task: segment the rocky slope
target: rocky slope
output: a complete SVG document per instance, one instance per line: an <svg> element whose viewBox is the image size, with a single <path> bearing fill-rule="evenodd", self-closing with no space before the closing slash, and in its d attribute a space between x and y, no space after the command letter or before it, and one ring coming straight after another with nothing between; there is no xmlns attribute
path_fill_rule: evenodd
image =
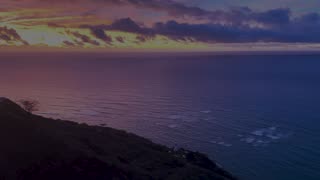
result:
<svg viewBox="0 0 320 180"><path fill-rule="evenodd" d="M156 144L139 136L110 128L90 126L67 121L49 119L28 113L11 101L2 97L0 100L0 180L11 180L15 179L28 180L42 180L46 179L53 180L59 179L92 180L99 180L120 179L127 180L131 179L135 180L154 179L192 179L231 180L235 179L232 175L220 168L203 154L193 152L181 149L176 151L161 145Z"/></svg>

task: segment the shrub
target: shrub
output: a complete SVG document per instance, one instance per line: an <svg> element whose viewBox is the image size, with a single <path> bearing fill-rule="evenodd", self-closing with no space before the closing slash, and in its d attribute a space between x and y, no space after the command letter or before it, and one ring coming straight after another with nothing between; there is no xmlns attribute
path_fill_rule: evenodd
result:
<svg viewBox="0 0 320 180"><path fill-rule="evenodd" d="M23 99L18 101L21 105L24 110L30 113L32 113L39 110L39 102L35 100Z"/></svg>

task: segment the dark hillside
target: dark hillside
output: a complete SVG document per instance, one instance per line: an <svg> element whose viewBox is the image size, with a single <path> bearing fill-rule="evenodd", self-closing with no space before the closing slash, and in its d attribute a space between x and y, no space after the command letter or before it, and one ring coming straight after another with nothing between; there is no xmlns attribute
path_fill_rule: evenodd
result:
<svg viewBox="0 0 320 180"><path fill-rule="evenodd" d="M172 151L172 149L154 143L141 137L123 131L102 127L94 127L67 121L55 120L33 115L26 112L16 104L6 98L0 98L0 179L21 179L25 180L62 179L93 179L97 180L102 179L135 179L139 180L148 179L198 179L225 180L234 179L230 174L220 168L203 154L192 152L186 150Z"/></svg>

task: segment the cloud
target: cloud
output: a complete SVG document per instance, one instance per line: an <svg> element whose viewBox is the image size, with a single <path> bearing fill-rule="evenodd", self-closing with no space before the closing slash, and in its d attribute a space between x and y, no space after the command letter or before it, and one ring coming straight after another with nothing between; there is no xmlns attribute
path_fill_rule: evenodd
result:
<svg viewBox="0 0 320 180"><path fill-rule="evenodd" d="M170 0L165 0L161 1L157 0L123 0L125 1L117 0L140 8L146 8L154 10L167 12L169 15L174 16L189 16L201 18L201 17L205 17L210 14L216 13L219 14L217 12L209 11L196 7L188 6L182 3L177 2Z"/></svg>
<svg viewBox="0 0 320 180"><path fill-rule="evenodd" d="M249 23L254 24L252 23L257 23L263 25L274 25L285 24L290 22L291 14L291 10L287 8L282 8L272 9L264 11L255 11L251 9L248 7L236 7L226 11L220 12L220 14L225 14L219 19L217 19L221 22L223 22L226 24L242 25L246 25ZM213 23L217 21L214 21L214 17L212 17Z"/></svg>
<svg viewBox="0 0 320 180"><path fill-rule="evenodd" d="M130 18L124 18L116 20L110 25L105 27L105 29L110 30L116 30L128 32L138 33L147 34L149 33L149 29L147 28L142 27L137 23Z"/></svg>
<svg viewBox="0 0 320 180"><path fill-rule="evenodd" d="M5 27L0 27L0 44L13 44L28 45L28 43L20 37L20 36L14 29Z"/></svg>
<svg viewBox="0 0 320 180"><path fill-rule="evenodd" d="M40 3L39 0L22 0L18 2L39 2L34 4L40 7L37 11L27 8L20 11L11 13L9 12L3 13L3 20L8 24L24 26L31 30L33 26L38 26L45 25L51 30L53 29L63 35L67 33L68 38L58 41L64 46L82 46L86 47L91 46L95 47L100 46L106 47L121 43L132 42L143 44L146 42L155 40L157 35L161 35L162 39L168 39L176 41L201 42L210 44L219 43L244 43L267 42L292 43L320 43L320 15L317 13L312 13L300 15L293 15L291 9L287 8L280 8L261 11L256 11L248 7L235 7L225 10L209 10L197 7L190 6L179 1L169 0L69 0L65 1L57 0L54 2L48 0L44 0ZM0 43L12 44L16 43L27 44L14 29L4 27L0 27ZM45 5L54 4L57 3L62 6L67 5L66 9L61 8L56 9L41 9ZM133 12L124 13L129 16L122 19L124 12L120 10L128 6L133 7ZM125 33L115 33L109 31L120 31ZM109 19L108 13L115 14ZM155 17L153 21L148 21L151 17ZM150 15L147 21L144 16ZM74 11L70 11L70 7L74 8ZM21 27L17 31L22 32ZM25 33L23 37L28 39ZM133 19L131 13L135 15ZM160 40L158 43L165 42ZM161 15L159 19L159 11Z"/></svg>
<svg viewBox="0 0 320 180"><path fill-rule="evenodd" d="M108 6L115 6L119 7L124 6L131 6L139 8L148 9L165 12L173 16L186 16L201 17L211 13L211 11L209 11L202 9L198 7L188 6L182 3L171 0L62 0L57 0L53 2L49 0L32 0L30 1L35 1L48 3L53 4L61 4L61 3L65 4L68 2L74 4L89 3L104 4Z"/></svg>
<svg viewBox="0 0 320 180"><path fill-rule="evenodd" d="M317 13L308 13L310 14L306 14L295 19L296 22L304 24L319 24L320 22L320 15Z"/></svg>
<svg viewBox="0 0 320 180"><path fill-rule="evenodd" d="M103 29L99 28L91 28L91 33L97 38L102 40L108 44L110 44L112 41L112 37L108 36Z"/></svg>
<svg viewBox="0 0 320 180"><path fill-rule="evenodd" d="M267 19L266 17L271 17L274 15L267 15L262 17L263 21L273 25L268 27L252 27L249 25L244 25L240 26L234 25L226 25L207 23L209 24L197 24L179 23L175 21L170 21L166 23L158 23L153 27L154 31L160 34L175 38L188 37L194 38L199 41L212 42L310 42L314 43L316 42L320 42L320 36L317 35L320 33L320 22L318 17L314 15L307 15L298 19L288 21L284 18L280 20L274 20L274 18Z"/></svg>
<svg viewBox="0 0 320 180"><path fill-rule="evenodd" d="M151 41L151 42L156 39L155 37L151 36L137 35L135 38L135 39L134 43L138 44L142 44L146 42Z"/></svg>
<svg viewBox="0 0 320 180"><path fill-rule="evenodd" d="M78 32L69 31L65 31L69 34L72 35L78 39L77 41L76 39L77 45L78 45L82 46L84 44L82 43L87 43L95 46L99 46L101 44L95 40L92 40L89 36L82 34ZM71 44L69 42L68 44L65 40L64 44L69 45ZM79 40L81 41L78 41Z"/></svg>
<svg viewBox="0 0 320 180"><path fill-rule="evenodd" d="M75 44L69 41L63 41L63 44L68 47L75 47Z"/></svg>
<svg viewBox="0 0 320 180"><path fill-rule="evenodd" d="M183 20L196 21L198 20L207 21L211 23L238 24L246 23L249 21L254 21L258 23L264 23L268 24L277 23L283 23L290 20L291 11L288 9L279 8L261 12L257 12L252 10L248 7L240 7L232 8L228 10L209 10L198 7L192 6L179 2L172 0L66 0L57 0L53 2L48 0L41 0L42 3L59 4L65 6L67 2L75 6L81 6L89 9L85 12L80 12L84 15L91 14L89 15L102 14L108 14L108 12L104 9L108 9L114 14L118 17L124 14L121 8L128 7L128 6L137 8L131 11L136 11L137 16L148 16L149 11L147 14L143 13L143 10L150 10L155 13L164 13L168 15L167 19L169 18L177 20ZM114 11L114 9L119 9L119 11ZM39 0L30 0L33 1L41 1ZM130 24L133 26L135 24ZM131 14L131 12L127 12Z"/></svg>
<svg viewBox="0 0 320 180"><path fill-rule="evenodd" d="M231 11L235 14L238 14L238 17L234 19L234 23L229 24L208 22L199 24L183 23L173 20L155 23L152 27L146 27L142 24L136 22L129 18L125 18L116 20L110 25L105 25L95 26L94 28L108 31L112 30L117 31L129 32L139 34L137 40L143 42L147 40L146 37L152 37L156 35L161 35L166 36L174 40L192 40L210 43L225 43L258 42L312 42L310 43L320 42L320 18L319 14L315 13L306 14L299 17L292 18L290 9L275 9L257 13L248 8L242 8Z"/></svg>
<svg viewBox="0 0 320 180"><path fill-rule="evenodd" d="M248 22L252 22L270 25L283 23L287 23L290 21L291 11L289 8L279 8L263 11L262 12L254 11L248 7L234 7L230 9L224 10L207 10L199 7L189 6L183 3L170 0L91 0L94 2L105 3L109 5L114 5L118 7L130 5L138 8L139 9L149 9L154 11L163 12L167 13L172 19L193 19L193 21L200 20L206 20L211 23L236 24L247 24ZM136 25L129 21L129 19L123 19L123 22L119 22L119 26L126 21L127 24L131 23L132 27Z"/></svg>
<svg viewBox="0 0 320 180"><path fill-rule="evenodd" d="M284 8L280 8L278 9L274 9L263 12L257 13L252 13L248 16L252 15L252 19L258 22L266 24L272 24L272 25L276 24L278 25L290 23L290 20L291 10L287 8L283 9Z"/></svg>
<svg viewBox="0 0 320 180"><path fill-rule="evenodd" d="M85 25L79 26L83 28L88 28L95 31L100 31L100 35L102 33L101 30L101 29L106 30L110 30L128 32L142 34L147 35L151 35L153 34L152 29L145 27L134 21L130 18L120 18L122 19L117 19L114 21L109 25L99 25L95 26L89 25Z"/></svg>
<svg viewBox="0 0 320 180"><path fill-rule="evenodd" d="M109 20L114 21L112 26L108 29L117 29L129 32L137 32L147 34L149 30L146 28L128 18L120 19L123 18L124 10L128 10L126 14L134 15L134 19L140 21L152 21L147 24L151 24L159 21L164 22L171 20L176 21L180 23L184 22L198 24L205 23L240 26L260 26L265 28L273 26L277 26L287 24L291 22L293 18L292 11L288 8L280 8L261 11L255 11L248 7L235 7L225 10L209 10L198 7L188 5L180 1L168 0L62 0L57 0L53 1L47 0L22 0L18 2L32 2L38 6L48 7L58 4L60 8L56 10L48 9L45 11L34 10L30 11L22 11L19 17L15 17L7 16L11 20L19 21L24 20L26 24L31 24L31 20L42 24L40 20L43 19L50 22L53 26L63 24L71 25L72 23L77 25L82 22L92 26L95 21L102 20L98 18L106 17L111 18ZM124 9L129 6L136 9ZM119 20L113 20L116 16ZM144 10L152 10L151 12ZM86 18L88 22L84 22Z"/></svg>
<svg viewBox="0 0 320 180"><path fill-rule="evenodd" d="M118 42L123 43L124 43L124 37L118 36L117 35L116 39Z"/></svg>

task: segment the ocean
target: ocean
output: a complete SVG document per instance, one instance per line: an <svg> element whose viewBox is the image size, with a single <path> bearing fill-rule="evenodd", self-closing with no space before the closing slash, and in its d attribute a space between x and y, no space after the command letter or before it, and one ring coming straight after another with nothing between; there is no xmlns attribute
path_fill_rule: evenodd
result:
<svg viewBox="0 0 320 180"><path fill-rule="evenodd" d="M233 55L193 54L129 53L124 55L103 53L54 53L1 53L0 58L0 95L16 100L28 98L39 100L40 110L37 114L58 119L65 119L92 125L107 126L132 132L162 144L176 148L186 148L204 153L241 179L246 180L320 180L320 55Z"/></svg>

